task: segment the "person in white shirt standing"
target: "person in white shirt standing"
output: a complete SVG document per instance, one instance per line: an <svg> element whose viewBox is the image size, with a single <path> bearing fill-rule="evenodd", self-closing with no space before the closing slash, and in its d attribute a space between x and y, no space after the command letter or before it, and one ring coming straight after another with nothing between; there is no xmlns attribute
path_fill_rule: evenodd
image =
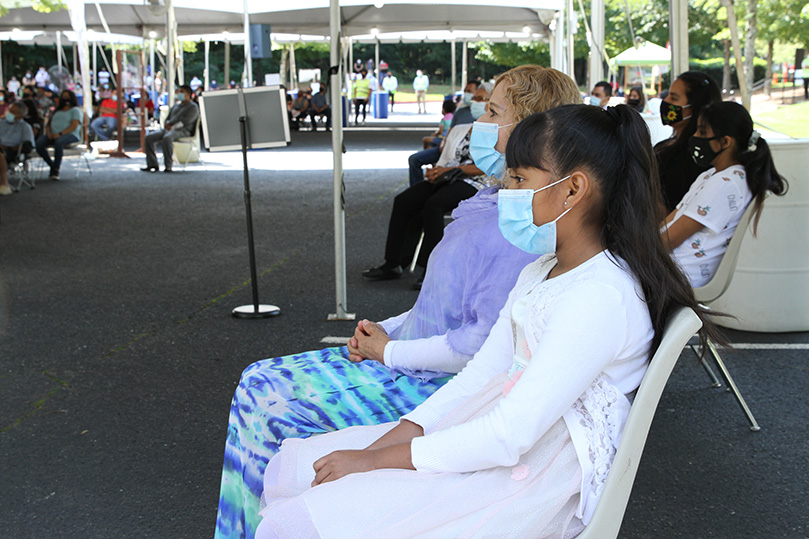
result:
<svg viewBox="0 0 809 539"><path fill-rule="evenodd" d="M395 94L397 90L398 86L398 81L394 74L389 70L386 74L382 81L382 86L384 90L388 92L389 96L389 101L390 111L393 112Z"/></svg>
<svg viewBox="0 0 809 539"><path fill-rule="evenodd" d="M423 74L422 70L417 70L417 74L413 81L413 87L416 93L416 97L417 101L419 114L426 114L426 93L430 83L428 76Z"/></svg>

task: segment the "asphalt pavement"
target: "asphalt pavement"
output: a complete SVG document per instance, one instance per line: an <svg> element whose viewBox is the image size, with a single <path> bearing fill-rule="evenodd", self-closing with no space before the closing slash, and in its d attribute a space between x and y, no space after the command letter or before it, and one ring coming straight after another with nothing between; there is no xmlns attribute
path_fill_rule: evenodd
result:
<svg viewBox="0 0 809 539"><path fill-rule="evenodd" d="M233 319L231 309L251 302L240 153L202 154L205 162L171 174L139 172L143 159L100 158L92 162L92 175L71 159L63 165L61 182L46 180L0 201L0 537L171 538L213 536L229 403L241 371L254 360L322 347L321 338L351 335L354 322L326 320L336 311L330 135L300 132L288 149L249 152L260 302L280 306L281 316L262 320ZM771 334L729 332L733 343L766 343L769 347L724 352L724 357L763 429L752 433L731 396L714 388L690 352L683 354L662 397L624 521L621 538L803 538L809 536L806 398L809 376L809 333ZM362 318L379 319L407 310L416 299L410 274L394 282L364 282L360 271L381 262L391 198L407 185L406 159L433 125L427 118L401 118L395 123L374 122L346 132L345 185L348 297L347 310Z"/></svg>

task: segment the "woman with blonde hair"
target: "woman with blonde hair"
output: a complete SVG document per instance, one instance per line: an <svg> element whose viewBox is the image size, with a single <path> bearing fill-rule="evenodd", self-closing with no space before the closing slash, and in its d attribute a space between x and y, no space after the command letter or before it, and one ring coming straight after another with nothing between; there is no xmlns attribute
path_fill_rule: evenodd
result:
<svg viewBox="0 0 809 539"><path fill-rule="evenodd" d="M268 462L286 438L301 438L358 425L373 425L393 421L412 410L464 368L484 342L522 268L537 258L506 241L498 228L497 195L499 184L482 190L458 206L443 238L432 252L423 286L412 310L378 323L361 320L347 347L325 349L258 361L245 369L231 404L217 522L216 537L253 537L260 518L258 514L263 475ZM503 180L505 167L490 164L501 159L509 133L524 118L534 112L582 100L575 83L561 72L537 66L520 66L498 77L487 111L473 129L494 125L498 135L493 139L474 137L477 156L486 162L491 175Z"/></svg>

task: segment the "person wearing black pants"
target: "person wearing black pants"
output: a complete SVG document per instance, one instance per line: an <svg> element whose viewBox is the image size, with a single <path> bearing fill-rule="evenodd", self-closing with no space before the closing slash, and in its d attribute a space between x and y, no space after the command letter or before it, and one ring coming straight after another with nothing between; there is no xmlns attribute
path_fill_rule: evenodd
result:
<svg viewBox="0 0 809 539"><path fill-rule="evenodd" d="M413 185L395 197L387 234L384 264L363 272L363 276L370 280L386 280L398 278L402 273L402 267L408 265L412 259L419 235L423 230L424 236L416 264L423 272L413 288L419 289L431 252L443 237L444 223L444 215L457 207L460 202L475 195L484 184L476 178L483 173L473 164L445 167L435 167L428 169L425 180ZM455 169L459 169L451 182L441 178L444 174ZM470 178L470 183L463 179Z"/></svg>

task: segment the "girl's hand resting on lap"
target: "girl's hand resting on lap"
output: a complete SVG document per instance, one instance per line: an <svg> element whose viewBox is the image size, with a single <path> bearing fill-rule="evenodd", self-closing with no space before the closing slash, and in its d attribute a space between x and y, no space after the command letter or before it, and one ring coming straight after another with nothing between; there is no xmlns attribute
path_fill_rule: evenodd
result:
<svg viewBox="0 0 809 539"><path fill-rule="evenodd" d="M313 487L323 483L334 481L352 473L358 473L370 471L376 469L374 465L373 458L374 450L343 450L333 452L317 460L313 465L316 475L311 485Z"/></svg>
<svg viewBox="0 0 809 539"><path fill-rule="evenodd" d="M354 335L349 341L347 345L349 353L349 360L353 362L359 362L365 359L369 359L384 363L384 349L386 344L391 340L382 326L374 322L367 320L361 320L358 324Z"/></svg>

